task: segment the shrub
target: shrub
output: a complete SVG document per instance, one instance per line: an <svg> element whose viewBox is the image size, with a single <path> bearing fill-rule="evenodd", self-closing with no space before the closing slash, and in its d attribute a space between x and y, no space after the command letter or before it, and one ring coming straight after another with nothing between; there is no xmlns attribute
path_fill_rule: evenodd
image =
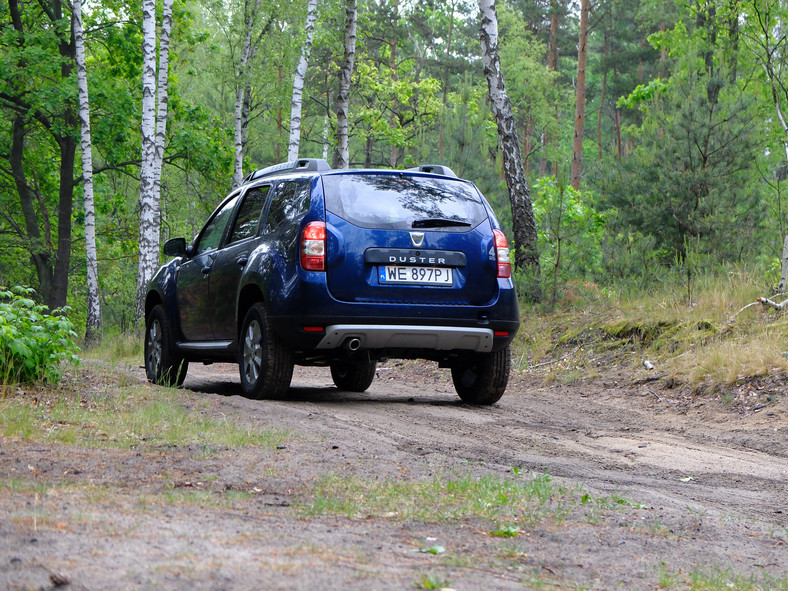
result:
<svg viewBox="0 0 788 591"><path fill-rule="evenodd" d="M0 384L27 383L42 379L49 381L57 381L61 376L63 362L78 363L78 349L73 340L76 334L71 323L60 309L49 315L44 306L37 305L30 297L32 289L16 287L10 290L0 290Z"/></svg>

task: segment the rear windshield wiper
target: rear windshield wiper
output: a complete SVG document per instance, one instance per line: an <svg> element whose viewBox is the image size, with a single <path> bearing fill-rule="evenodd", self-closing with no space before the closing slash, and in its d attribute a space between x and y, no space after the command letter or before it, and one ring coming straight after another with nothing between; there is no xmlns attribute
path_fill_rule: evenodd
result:
<svg viewBox="0 0 788 591"><path fill-rule="evenodd" d="M470 227L472 224L468 222L454 219L438 218L427 218L425 219L416 220L412 222L412 228L426 228L449 227Z"/></svg>

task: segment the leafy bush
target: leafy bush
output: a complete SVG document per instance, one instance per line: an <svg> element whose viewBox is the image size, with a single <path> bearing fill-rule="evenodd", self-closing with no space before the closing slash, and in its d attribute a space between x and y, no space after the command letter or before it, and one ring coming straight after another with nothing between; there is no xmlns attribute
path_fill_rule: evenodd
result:
<svg viewBox="0 0 788 591"><path fill-rule="evenodd" d="M15 286L12 290L0 290L0 383L28 383L40 379L55 381L59 379L62 371L62 362L78 363L77 353L78 349L73 340L76 335L68 318L57 313L48 314L44 306L37 305L30 297L32 290Z"/></svg>

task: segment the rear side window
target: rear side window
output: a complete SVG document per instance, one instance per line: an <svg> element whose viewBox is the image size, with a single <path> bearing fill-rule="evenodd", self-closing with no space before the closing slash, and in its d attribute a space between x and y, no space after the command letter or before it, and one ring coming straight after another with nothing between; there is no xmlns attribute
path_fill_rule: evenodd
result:
<svg viewBox="0 0 788 591"><path fill-rule="evenodd" d="M229 239L228 243L236 242L254 236L257 232L261 212L268 195L269 187L266 186L252 189L248 191L241 206L234 226Z"/></svg>
<svg viewBox="0 0 788 591"><path fill-rule="evenodd" d="M396 174L341 174L323 176L326 207L331 212L356 225L367 228L399 229L408 230L415 228L439 228L443 231L467 231L486 219L487 215L479 194L475 187L469 183L458 180Z"/></svg>
<svg viewBox="0 0 788 591"><path fill-rule="evenodd" d="M265 232L272 232L286 221L294 221L308 210L310 201L310 183L309 178L291 181L284 181L279 185L270 205L265 228Z"/></svg>

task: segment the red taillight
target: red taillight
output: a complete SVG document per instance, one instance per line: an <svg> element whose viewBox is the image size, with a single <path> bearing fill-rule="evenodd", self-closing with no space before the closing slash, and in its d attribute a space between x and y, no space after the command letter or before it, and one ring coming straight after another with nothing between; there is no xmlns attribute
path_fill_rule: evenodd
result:
<svg viewBox="0 0 788 591"><path fill-rule="evenodd" d="M509 278L511 274L510 253L507 241L505 236L501 230L493 229L494 234L496 251L497 265L497 278Z"/></svg>
<svg viewBox="0 0 788 591"><path fill-rule="evenodd" d="M326 237L326 228L324 222L310 222L305 227L302 233L301 240L301 265L305 270L320 271L325 271Z"/></svg>

